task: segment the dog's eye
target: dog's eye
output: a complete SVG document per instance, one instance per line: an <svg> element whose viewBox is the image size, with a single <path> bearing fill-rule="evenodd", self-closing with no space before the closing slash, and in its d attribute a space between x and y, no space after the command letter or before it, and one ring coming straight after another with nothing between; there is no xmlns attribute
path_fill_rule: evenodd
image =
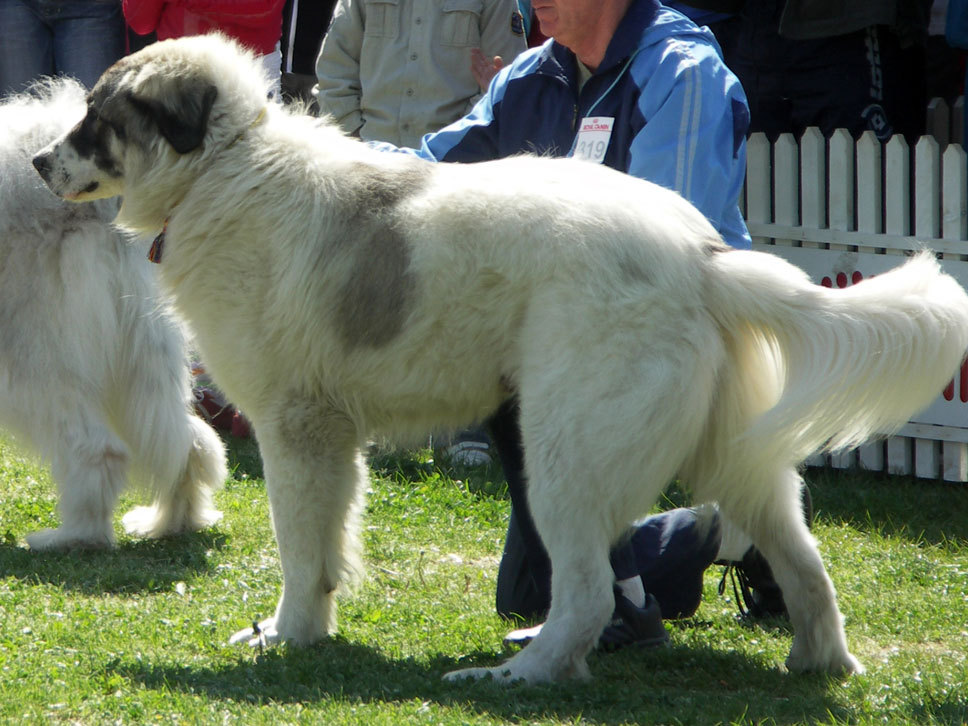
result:
<svg viewBox="0 0 968 726"><path fill-rule="evenodd" d="M110 119L101 118L101 122L113 131L115 135L122 139L123 139L125 134L124 127L119 123Z"/></svg>

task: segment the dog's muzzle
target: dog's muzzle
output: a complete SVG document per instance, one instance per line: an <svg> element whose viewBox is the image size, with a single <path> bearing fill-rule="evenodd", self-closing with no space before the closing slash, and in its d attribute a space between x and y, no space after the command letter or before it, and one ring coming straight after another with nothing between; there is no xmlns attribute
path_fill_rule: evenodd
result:
<svg viewBox="0 0 968 726"><path fill-rule="evenodd" d="M50 176L52 168L49 154L42 153L37 155L31 160L34 167L45 182L50 183Z"/></svg>

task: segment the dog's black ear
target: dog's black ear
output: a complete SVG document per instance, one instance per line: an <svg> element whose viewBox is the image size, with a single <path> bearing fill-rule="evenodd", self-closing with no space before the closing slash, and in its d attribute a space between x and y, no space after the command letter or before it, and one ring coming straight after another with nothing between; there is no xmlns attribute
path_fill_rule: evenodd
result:
<svg viewBox="0 0 968 726"><path fill-rule="evenodd" d="M132 92L128 92L128 100L134 107L154 122L162 135L178 153L185 154L200 147L204 138L210 113L217 96L217 88L211 83L186 80L170 93L162 101L145 96L139 96Z"/></svg>

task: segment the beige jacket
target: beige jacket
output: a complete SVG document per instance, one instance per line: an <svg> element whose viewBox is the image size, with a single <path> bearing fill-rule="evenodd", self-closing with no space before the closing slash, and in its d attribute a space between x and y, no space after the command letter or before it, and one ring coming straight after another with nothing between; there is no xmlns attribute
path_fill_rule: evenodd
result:
<svg viewBox="0 0 968 726"><path fill-rule="evenodd" d="M321 112L332 115L343 129L366 140L388 141L398 146L416 147L424 133L436 130L467 114L481 93L471 71L470 48L480 47L487 56L501 55L506 65L527 46L515 0L339 0L330 29L323 41L317 64L317 99Z"/></svg>

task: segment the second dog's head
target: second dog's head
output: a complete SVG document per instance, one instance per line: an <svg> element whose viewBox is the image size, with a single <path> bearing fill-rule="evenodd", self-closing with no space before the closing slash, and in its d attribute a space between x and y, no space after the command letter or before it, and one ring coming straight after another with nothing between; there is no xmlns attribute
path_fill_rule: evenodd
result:
<svg viewBox="0 0 968 726"><path fill-rule="evenodd" d="M159 42L123 59L105 72L87 97L87 112L75 127L34 156L34 165L54 194L73 201L85 201L136 191L139 204L148 202L159 207L176 203L213 156L239 138L265 111L267 85L259 61L224 36L208 35Z"/></svg>

